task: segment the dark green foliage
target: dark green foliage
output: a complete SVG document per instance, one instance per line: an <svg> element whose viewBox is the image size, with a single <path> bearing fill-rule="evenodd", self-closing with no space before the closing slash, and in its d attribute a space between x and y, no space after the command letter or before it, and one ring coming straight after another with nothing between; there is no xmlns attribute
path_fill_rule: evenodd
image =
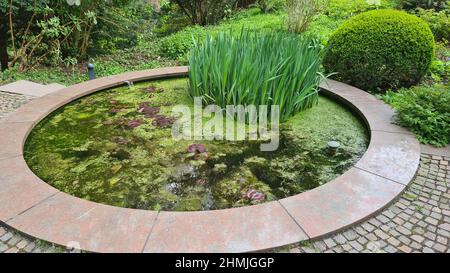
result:
<svg viewBox="0 0 450 273"><path fill-rule="evenodd" d="M255 0L256 7L257 6L265 13L277 11L282 10L284 9L286 4L286 0L257 0L256 2Z"/></svg>
<svg viewBox="0 0 450 273"><path fill-rule="evenodd" d="M397 112L398 123L403 126L410 128L416 134L418 139L423 143L442 147L450 143L450 86L436 85L429 87L420 86L409 89L401 90L396 94L391 94L391 102Z"/></svg>
<svg viewBox="0 0 450 273"><path fill-rule="evenodd" d="M203 26L216 23L221 19L228 13L229 13L235 4L236 4L237 0L171 0L171 2L175 3L179 6L181 11L187 16L194 25L201 25Z"/></svg>
<svg viewBox="0 0 450 273"><path fill-rule="evenodd" d="M194 26L188 27L183 30L163 38L159 41L159 51L162 56L172 59L179 60L186 62L187 60L187 54L192 47L194 39L204 39L208 33L213 36L222 31L231 31L236 34L239 35L242 28L246 28L254 30L278 30L282 28L283 20L281 16L272 14L263 14L257 9L253 9L248 12L239 13L234 17L231 20L223 21L220 25L207 27Z"/></svg>
<svg viewBox="0 0 450 273"><path fill-rule="evenodd" d="M337 72L335 77L340 80L363 89L375 91L408 87L418 83L428 71L434 56L434 37L428 25L422 20L404 12L392 10L377 10L367 12L354 17L339 27L330 39L324 61L324 66L327 72Z"/></svg>
<svg viewBox="0 0 450 273"><path fill-rule="evenodd" d="M180 10L179 6L170 2L166 2L161 5L160 10L157 14L157 22L156 27L152 30L160 36L166 36L181 30L187 26L188 26L192 23L187 16Z"/></svg>
<svg viewBox="0 0 450 273"><path fill-rule="evenodd" d="M105 10L103 15L99 19L99 23L92 38L88 51L89 55L105 54L114 53L122 49L131 48L137 46L142 39L147 39L152 36L152 30L155 25L154 19L155 13L153 7L146 2L136 1L136 2L122 7L112 6Z"/></svg>
<svg viewBox="0 0 450 273"><path fill-rule="evenodd" d="M172 35L166 37L160 40L159 48L160 50L160 54L164 56L175 60L185 57L187 52L192 48L193 44L193 39L201 39L206 37L206 32L205 28L198 26L193 26L185 29Z"/></svg>
<svg viewBox="0 0 450 273"><path fill-rule="evenodd" d="M146 28L141 19L149 14L149 4L144 0L99 0L83 1L78 5L71 5L65 0L35 0L31 1L19 0L0 0L0 14L3 18L2 22L2 39L0 39L0 49L6 44L9 50L9 68L14 67L21 71L26 71L42 65L76 64L80 60L86 60L90 53L108 52L136 45L141 33L138 27ZM4 28L6 22L7 34L5 37ZM5 23L5 14L9 15Z"/></svg>
<svg viewBox="0 0 450 273"><path fill-rule="evenodd" d="M435 60L433 60L427 80L428 81L430 77L432 82L447 84L450 83L450 44L436 43L436 56Z"/></svg>
<svg viewBox="0 0 450 273"><path fill-rule="evenodd" d="M402 9L410 10L418 8L433 9L438 10L442 10L447 8L450 7L450 1L448 0L397 0L398 4L398 7Z"/></svg>
<svg viewBox="0 0 450 273"><path fill-rule="evenodd" d="M444 10L438 12L431 9L427 10L423 9L419 9L416 11L416 15L428 23L437 41L450 41L450 9Z"/></svg>

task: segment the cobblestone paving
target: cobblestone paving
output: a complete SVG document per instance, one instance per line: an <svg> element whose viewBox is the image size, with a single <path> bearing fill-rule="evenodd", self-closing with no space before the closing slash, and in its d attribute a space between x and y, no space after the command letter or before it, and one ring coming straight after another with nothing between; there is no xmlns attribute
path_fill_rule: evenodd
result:
<svg viewBox="0 0 450 273"><path fill-rule="evenodd" d="M23 104L31 100L32 98L27 96L9 93L0 91L0 118L4 117L9 113L15 110L15 109L19 107Z"/></svg>
<svg viewBox="0 0 450 273"><path fill-rule="evenodd" d="M0 253L56 253L67 252L67 250L63 248L49 243L44 241L33 239L27 236L18 233L11 229L4 226L5 225L0 224Z"/></svg>
<svg viewBox="0 0 450 273"><path fill-rule="evenodd" d="M398 201L374 217L369 220L337 234L323 239L299 244L274 250L278 252L304 253L377 252L386 252L390 253L397 252L443 252L450 253L450 162L450 157L437 156L422 154L420 166L417 176ZM0 222L0 253L35 253L62 252L66 250L43 241L30 238L21 234L7 227ZM0 92L0 119L32 98L23 96Z"/></svg>
<svg viewBox="0 0 450 273"><path fill-rule="evenodd" d="M435 156L422 154L420 168L415 179L403 194L399 200L381 213L367 221L335 235L319 240L305 243L280 250L284 252L300 253L321 252L330 253L353 252L385 252L389 253L400 252L408 253L417 252L431 253L436 252L445 252L450 253L450 190L449 186L450 180L450 157Z"/></svg>

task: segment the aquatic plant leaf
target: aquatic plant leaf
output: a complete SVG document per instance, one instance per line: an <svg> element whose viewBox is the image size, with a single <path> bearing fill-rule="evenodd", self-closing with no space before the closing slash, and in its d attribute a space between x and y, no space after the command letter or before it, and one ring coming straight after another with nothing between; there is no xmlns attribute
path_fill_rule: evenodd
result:
<svg viewBox="0 0 450 273"><path fill-rule="evenodd" d="M175 121L175 119L171 117L168 117L160 115L156 115L152 123L153 126L159 127L161 128L171 126Z"/></svg>
<svg viewBox="0 0 450 273"><path fill-rule="evenodd" d="M145 88L140 89L149 93L160 93L164 92L164 89L161 87L158 88L154 86L149 86L151 87Z"/></svg>
<svg viewBox="0 0 450 273"><path fill-rule="evenodd" d="M114 141L115 143L125 145L129 143L130 141L128 139L121 137L114 137L113 139L113 143Z"/></svg>
<svg viewBox="0 0 450 273"><path fill-rule="evenodd" d="M151 107L145 106L139 110L139 112L145 114L145 117L148 118L155 118L160 111L160 108L158 107Z"/></svg>
<svg viewBox="0 0 450 273"><path fill-rule="evenodd" d="M143 109L141 108L148 107L150 104L150 102L146 101L144 102L139 103L138 108L138 110Z"/></svg>
<svg viewBox="0 0 450 273"><path fill-rule="evenodd" d="M114 124L114 121L112 120L107 120L102 123L104 125L110 125Z"/></svg>
<svg viewBox="0 0 450 273"><path fill-rule="evenodd" d="M248 199L252 201L263 201L266 197L267 196L263 193L256 190L251 189L247 191L244 196Z"/></svg>
<svg viewBox="0 0 450 273"><path fill-rule="evenodd" d="M111 113L119 113L122 109L116 107L111 109Z"/></svg>
<svg viewBox="0 0 450 273"><path fill-rule="evenodd" d="M190 153L204 153L206 152L206 148L204 144L192 144L188 146L187 151Z"/></svg>
<svg viewBox="0 0 450 273"><path fill-rule="evenodd" d="M143 121L139 119L136 119L129 121L127 124L128 127L132 129L137 127L143 124Z"/></svg>
<svg viewBox="0 0 450 273"><path fill-rule="evenodd" d="M114 119L114 124L117 125L122 126L127 124L127 120L123 119L116 119L115 121Z"/></svg>

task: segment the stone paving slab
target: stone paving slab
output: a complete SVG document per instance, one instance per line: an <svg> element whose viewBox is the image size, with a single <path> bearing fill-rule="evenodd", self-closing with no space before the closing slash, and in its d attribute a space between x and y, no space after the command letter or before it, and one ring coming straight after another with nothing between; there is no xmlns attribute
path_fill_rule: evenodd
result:
<svg viewBox="0 0 450 273"><path fill-rule="evenodd" d="M19 230L26 230L26 233L34 237L49 241L64 246L69 245L95 252L141 252L153 225L157 212L127 209L98 204L79 199L63 193L57 194L7 222L8 225Z"/></svg>
<svg viewBox="0 0 450 273"><path fill-rule="evenodd" d="M58 192L59 191L45 183L29 170L27 170L27 165L22 156L18 156L18 157L0 160L0 200L9 200L6 202L0 202L0 218L5 222Z"/></svg>
<svg viewBox="0 0 450 273"><path fill-rule="evenodd" d="M6 123L0 122L0 144L1 142L0 151L0 160L19 156L23 154L23 147L24 143L33 123L32 122L14 123Z"/></svg>
<svg viewBox="0 0 450 273"><path fill-rule="evenodd" d="M49 94L66 87L63 85L57 84L45 85L36 83L29 81L24 80L20 80L6 85L0 86L0 91L1 91L29 96L37 97L41 97Z"/></svg>
<svg viewBox="0 0 450 273"><path fill-rule="evenodd" d="M360 161L357 162L356 167L370 172L405 185L409 184L415 175L420 158L420 146L415 137L410 135L373 131L370 144L368 149Z"/></svg>
<svg viewBox="0 0 450 273"><path fill-rule="evenodd" d="M359 221L364 220L367 216L371 215L389 203L392 199L403 191L404 186L364 171L354 168L352 168L343 175L332 181L322 186L298 195L280 200L280 202L305 231L310 238L314 238L321 237Z"/></svg>
<svg viewBox="0 0 450 273"><path fill-rule="evenodd" d="M160 212L144 252L244 252L268 249L275 245L280 246L304 240L308 238L299 226L295 223L278 202L272 202L264 204L234 209L199 212Z"/></svg>
<svg viewBox="0 0 450 273"><path fill-rule="evenodd" d="M433 146L429 145L423 145L422 143L421 148L421 152L427 154L450 157L450 145L448 145L445 147L441 148L437 148Z"/></svg>
<svg viewBox="0 0 450 273"><path fill-rule="evenodd" d="M340 82L329 79L327 81L321 84L324 93L330 95L338 100L344 101L349 106L362 115L363 119L365 120L371 131L381 131L414 135L406 129L393 124L394 120L395 112L393 108L379 100L367 92Z"/></svg>

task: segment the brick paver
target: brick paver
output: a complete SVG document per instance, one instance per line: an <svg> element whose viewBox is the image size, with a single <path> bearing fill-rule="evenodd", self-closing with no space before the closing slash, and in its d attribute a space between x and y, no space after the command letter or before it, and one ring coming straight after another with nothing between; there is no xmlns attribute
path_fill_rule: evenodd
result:
<svg viewBox="0 0 450 273"><path fill-rule="evenodd" d="M281 248L274 251L286 251L291 253L332 252L386 252L390 253L397 252L445 252L449 253L450 233L450 168L450 157L422 154L420 166L416 177L400 198L389 207L374 217L345 231L311 242L303 242L293 246ZM30 238L11 229L0 223L0 252L17 253L31 252L36 253L61 252L66 250L43 241ZM0 119L31 99L24 96L0 92Z"/></svg>

